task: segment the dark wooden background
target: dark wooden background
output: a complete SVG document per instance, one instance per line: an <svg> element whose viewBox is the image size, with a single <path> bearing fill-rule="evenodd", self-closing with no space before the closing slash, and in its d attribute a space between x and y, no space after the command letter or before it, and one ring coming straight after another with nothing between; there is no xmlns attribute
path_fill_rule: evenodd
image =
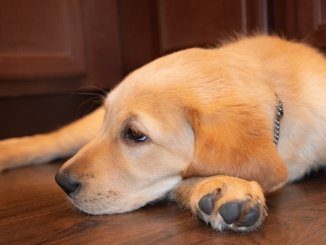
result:
<svg viewBox="0 0 326 245"><path fill-rule="evenodd" d="M326 48L326 0L151 0L0 0L0 138L25 135L54 129L88 112L98 104L100 97L84 94L89 93L102 94L97 88L108 90L113 88L127 73L158 57L176 50L194 46L210 46L235 33L249 34L257 32L276 33L291 39L306 40L322 49Z"/></svg>

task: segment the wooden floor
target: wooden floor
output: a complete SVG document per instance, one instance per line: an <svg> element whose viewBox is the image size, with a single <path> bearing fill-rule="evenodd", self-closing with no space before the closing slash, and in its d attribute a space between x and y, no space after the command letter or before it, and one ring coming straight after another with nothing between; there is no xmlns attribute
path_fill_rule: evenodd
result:
<svg viewBox="0 0 326 245"><path fill-rule="evenodd" d="M50 165L36 166L0 173L0 244L33 244L37 243L110 244L206 244L214 242L228 244L326 244L326 171L322 170L302 182L290 185L268 197L269 216L260 231L248 234L218 233L195 218L188 212L182 212L176 204L165 202L152 206L148 206L136 211L127 214L100 216L89 216L76 211L65 199L64 194L54 182L54 175L60 164L51 164Z"/></svg>

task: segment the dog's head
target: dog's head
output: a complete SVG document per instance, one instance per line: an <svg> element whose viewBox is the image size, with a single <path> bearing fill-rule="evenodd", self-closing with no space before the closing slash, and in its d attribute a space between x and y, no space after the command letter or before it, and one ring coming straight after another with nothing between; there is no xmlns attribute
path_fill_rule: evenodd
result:
<svg viewBox="0 0 326 245"><path fill-rule="evenodd" d="M105 104L106 113L101 131L96 137L63 166L59 172L60 176L66 179L67 192L74 205L85 212L95 214L127 212L138 208L154 200L161 198L172 189L184 178L201 175L227 174L260 181L268 187L271 183L263 177L271 174L273 161L281 161L275 151L271 133L272 115L262 112L264 106L249 97L249 91L229 72L221 67L221 62L228 62L216 51L197 49L190 49L161 58L132 73L116 88L108 95ZM267 124L269 118L271 123Z"/></svg>

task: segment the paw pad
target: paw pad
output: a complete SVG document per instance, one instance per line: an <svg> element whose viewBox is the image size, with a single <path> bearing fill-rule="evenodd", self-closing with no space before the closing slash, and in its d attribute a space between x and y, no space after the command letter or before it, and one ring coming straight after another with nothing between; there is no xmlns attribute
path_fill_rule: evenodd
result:
<svg viewBox="0 0 326 245"><path fill-rule="evenodd" d="M238 220L241 214L242 207L241 203L237 202L231 202L224 204L220 207L219 212L223 219L227 224L231 224Z"/></svg>
<svg viewBox="0 0 326 245"><path fill-rule="evenodd" d="M223 219L225 223L229 225L235 223L237 227L249 227L255 225L259 219L261 214L259 205L256 204L256 205L250 208L247 206L251 203L247 201L243 202L229 202L222 205L219 210L219 213Z"/></svg>
<svg viewBox="0 0 326 245"><path fill-rule="evenodd" d="M243 227L248 227L254 225L258 220L260 216L260 209L258 205L255 206L249 209L249 211L237 225Z"/></svg>
<svg viewBox="0 0 326 245"><path fill-rule="evenodd" d="M198 205L201 211L208 215L210 215L213 211L215 204L215 203L218 198L220 194L221 189L217 189L217 190L202 197L198 203Z"/></svg>

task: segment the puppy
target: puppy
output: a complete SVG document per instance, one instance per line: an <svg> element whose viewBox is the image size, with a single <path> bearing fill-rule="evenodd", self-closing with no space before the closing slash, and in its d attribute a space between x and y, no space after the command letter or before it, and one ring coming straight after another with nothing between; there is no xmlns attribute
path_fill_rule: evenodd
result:
<svg viewBox="0 0 326 245"><path fill-rule="evenodd" d="M303 44L286 41L277 37L255 36L234 41L215 49L194 48L174 53L158 59L131 73L108 95L103 106L91 114L57 131L47 134L0 141L0 169L4 170L29 164L43 163L55 158L77 154L65 163L56 175L56 181L67 194L72 203L82 211L92 214L107 214L128 212L155 200L167 197L176 201L217 230L250 231L257 229L262 223L266 215L264 193L273 191L292 181L299 179L312 169L322 166L326 161L326 59L314 49Z"/></svg>

